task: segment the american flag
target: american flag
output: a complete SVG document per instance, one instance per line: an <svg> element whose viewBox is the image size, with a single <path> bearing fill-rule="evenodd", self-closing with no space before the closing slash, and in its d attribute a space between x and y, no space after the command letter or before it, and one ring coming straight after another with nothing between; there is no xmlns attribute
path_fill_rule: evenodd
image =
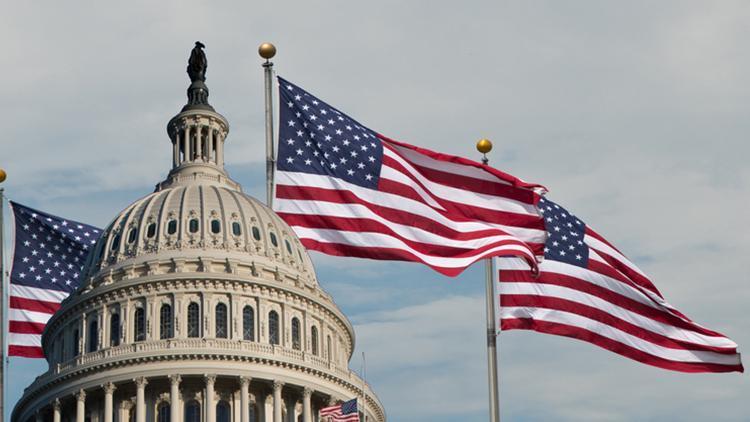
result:
<svg viewBox="0 0 750 422"><path fill-rule="evenodd" d="M667 303L648 277L600 235L579 219L554 202L544 198L538 201L548 235L544 250L544 260L539 266L540 275L536 279L524 264L516 259L499 259L501 330L523 329L575 338L586 341L631 359L661 368L684 372L744 372L735 343L721 334L698 325Z"/></svg>
<svg viewBox="0 0 750 422"><path fill-rule="evenodd" d="M14 218L14 249L10 279L8 352L9 356L19 356L33 358L42 358L41 335L48 320L59 307L62 301L80 285L81 270L88 253L99 237L100 229L81 223L45 213L11 201L10 205Z"/></svg>
<svg viewBox="0 0 750 422"><path fill-rule="evenodd" d="M328 417L330 422L358 422L360 421L357 403L357 399L356 398L337 405L324 408L320 410L320 417L323 418Z"/></svg>
<svg viewBox="0 0 750 422"><path fill-rule="evenodd" d="M542 220L535 205L540 196L536 191L542 188L471 160L434 152L392 140L366 127L290 82L279 77L280 105L280 124L274 209L294 230L306 248L334 255L421 262L446 275L455 276L477 260L492 256L518 256L535 266L535 253L541 252L545 236Z"/></svg>

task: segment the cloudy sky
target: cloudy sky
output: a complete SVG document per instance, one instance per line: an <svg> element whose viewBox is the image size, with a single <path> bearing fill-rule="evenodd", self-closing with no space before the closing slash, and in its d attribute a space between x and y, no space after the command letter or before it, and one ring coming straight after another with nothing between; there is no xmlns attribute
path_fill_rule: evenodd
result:
<svg viewBox="0 0 750 422"><path fill-rule="evenodd" d="M750 278L747 274L750 235L746 225L750 198L750 54L750 2L618 1L359 2L314 0L306 2L87 2L11 2L0 16L1 59L0 108L0 164L10 175L4 186L11 199L60 215L102 226L130 202L150 192L169 169L171 157L165 124L185 103L187 56L196 39L207 44L209 100L233 125L226 146L228 169L250 194L263 198L264 152L262 78L257 46L268 39L277 45L276 71L382 134L431 149L477 158L473 142L484 136L495 141L490 163L511 174L548 186L551 198L567 207L606 236L645 270L670 302L697 321L732 337L744 351L750 346ZM361 350L367 353L367 378L381 397L391 421L484 421L487 415L482 267L472 268L460 277L450 280L416 264L392 264L312 254L322 283L356 325L358 347L350 366L359 371ZM696 375L673 373L635 363L585 343L535 333L514 331L500 334L500 391L503 418L514 421L750 420L750 381L746 374ZM8 412L33 377L46 369L40 361L13 358L9 370Z"/></svg>

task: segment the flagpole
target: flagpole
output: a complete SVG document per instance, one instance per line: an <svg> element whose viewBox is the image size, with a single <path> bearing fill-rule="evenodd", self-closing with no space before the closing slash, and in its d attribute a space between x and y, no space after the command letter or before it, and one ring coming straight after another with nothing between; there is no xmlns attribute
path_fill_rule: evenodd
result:
<svg viewBox="0 0 750 422"><path fill-rule="evenodd" d="M366 389L367 384L366 383L366 366L365 353L363 350L362 355L362 373L363 385L362 389L363 401L362 405L364 420L360 422L367 422L367 406L366 402L367 398Z"/></svg>
<svg viewBox="0 0 750 422"><path fill-rule="evenodd" d="M490 422L500 422L499 405L498 378L497 353L497 336L495 316L494 269L494 262L493 258L486 258L485 263L486 301L487 331L486 330L487 341L488 375L489 399L489 417ZM477 150L483 154L482 161L483 165L488 165L489 160L486 155L492 150L492 143L487 139L481 139L476 146Z"/></svg>
<svg viewBox="0 0 750 422"><path fill-rule="evenodd" d="M276 53L276 49L274 45L270 43L264 43L259 46L258 52L260 56L266 60L262 65L264 69L265 89L265 126L266 148L266 169L267 207L272 208L274 192L274 181L275 157L273 135L273 95L272 91L273 81L273 63L269 60L274 57Z"/></svg>
<svg viewBox="0 0 750 422"><path fill-rule="evenodd" d="M6 360L6 331L5 327L6 307L5 293L6 287L6 283L4 245L5 240L4 235L4 188L0 188L0 329L3 333L0 333L0 348L2 355L2 361L0 364L0 422L4 422L5 408L5 395L6 391L5 384ZM0 184L6 179L6 172L0 168Z"/></svg>

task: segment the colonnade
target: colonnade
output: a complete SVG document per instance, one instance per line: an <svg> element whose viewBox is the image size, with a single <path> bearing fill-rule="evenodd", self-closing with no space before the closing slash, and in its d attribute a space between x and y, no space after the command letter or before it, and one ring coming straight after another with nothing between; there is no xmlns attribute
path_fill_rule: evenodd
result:
<svg viewBox="0 0 750 422"><path fill-rule="evenodd" d="M175 131L172 141L173 145L173 168L188 162L199 162L211 163L223 168L223 146L225 133L214 127L210 123L206 125L202 124L185 124Z"/></svg>
<svg viewBox="0 0 750 422"><path fill-rule="evenodd" d="M165 421L159 414L163 406L169 408L169 422L187 421L184 396L182 389L183 377L178 375L151 377L137 377L130 381L115 383L109 382L97 388L79 390L73 394L74 406L64 397L55 398L49 405L40 407L36 413L35 422L84 422L92 420L100 422L122 422L130 420L137 422ZM235 394L239 388L239 412L232 407L230 411L240 419L231 418L226 420L239 420L239 422L297 422L300 415L303 422L316 422L318 418L313 412L313 395L316 395L316 409L335 402L334 398L327 394L318 392L306 386L288 384L279 380L257 380L244 376L218 376L214 374L205 374L201 376L195 375L186 376L195 388L195 381L202 380L202 396L199 420L203 422L225 422L217 419L218 393L216 387L217 378L222 380L225 388L228 379L231 383L230 394ZM251 416L250 385L255 381L255 398L262 397L258 405L256 413ZM119 388L125 391L120 397L119 414L115 410L115 391ZM265 405L266 399L270 394L272 402L272 412L266 416ZM168 381L168 407L163 401L164 381ZM157 389L150 391L147 399L147 387L149 383L161 385ZM295 411L301 399L301 412ZM157 409L147 413L147 407ZM226 398L226 388L223 392Z"/></svg>

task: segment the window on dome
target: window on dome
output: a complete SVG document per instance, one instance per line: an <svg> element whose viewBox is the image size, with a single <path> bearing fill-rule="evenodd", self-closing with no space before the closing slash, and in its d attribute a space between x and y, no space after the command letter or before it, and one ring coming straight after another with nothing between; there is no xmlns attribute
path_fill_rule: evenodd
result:
<svg viewBox="0 0 750 422"><path fill-rule="evenodd" d="M145 309L141 307L135 309L134 328L134 341L144 341L146 338L146 320Z"/></svg>
<svg viewBox="0 0 750 422"><path fill-rule="evenodd" d="M303 258L300 250L298 249L297 248L298 255L300 259L300 262L304 261L303 260Z"/></svg>
<svg viewBox="0 0 750 422"><path fill-rule="evenodd" d="M152 238L155 236L156 232L156 223L151 222L147 227L147 232L146 234L148 238Z"/></svg>
<svg viewBox="0 0 750 422"><path fill-rule="evenodd" d="M129 244L134 243L137 237L137 228L131 228L128 234L128 238L127 240Z"/></svg>
<svg viewBox="0 0 750 422"><path fill-rule="evenodd" d="M292 348L296 350L301 350L301 342L300 323L299 319L295 317L291 320L292 343Z"/></svg>
<svg viewBox="0 0 750 422"><path fill-rule="evenodd" d="M228 338L227 325L227 308L225 304L219 302L215 309L216 327L216 331L215 336L218 338Z"/></svg>
<svg viewBox="0 0 750 422"><path fill-rule="evenodd" d="M189 231L190 233L194 233L198 232L199 228L199 223L198 219L194 218L189 220Z"/></svg>
<svg viewBox="0 0 750 422"><path fill-rule="evenodd" d="M171 305L167 304L162 304L160 311L160 338L164 339L173 338L173 324L172 309Z"/></svg>
<svg viewBox="0 0 750 422"><path fill-rule="evenodd" d="M270 236L270 238L271 242L274 247L278 247L278 243L277 238L275 234L276 233L271 232L269 236Z"/></svg>
<svg viewBox="0 0 750 422"><path fill-rule="evenodd" d="M289 254L292 254L292 250L291 245L288 240L285 239L285 245L287 250Z"/></svg>
<svg viewBox="0 0 750 422"><path fill-rule="evenodd" d="M213 219L210 224L211 230L212 233L217 234L221 232L221 224L220 220L216 219Z"/></svg>
<svg viewBox="0 0 750 422"><path fill-rule="evenodd" d="M188 324L187 331L187 336L190 338L196 338L200 336L200 311L199 306L196 302L191 302L188 307L187 324Z"/></svg>
<svg viewBox="0 0 750 422"><path fill-rule="evenodd" d="M227 401L222 400L217 403L216 408L216 422L230 422L230 407Z"/></svg>
<svg viewBox="0 0 750 422"><path fill-rule="evenodd" d="M270 311L268 315L269 335L269 343L276 345L280 344L279 339L280 341L279 324L279 314L275 311Z"/></svg>
<svg viewBox="0 0 750 422"><path fill-rule="evenodd" d="M252 227L252 233L253 237L256 241L260 241L261 239L261 235L260 231L258 227Z"/></svg>
<svg viewBox="0 0 750 422"><path fill-rule="evenodd" d="M243 308L243 340L254 341L254 311L252 307L248 305Z"/></svg>
<svg viewBox="0 0 750 422"><path fill-rule="evenodd" d="M95 352L98 348L98 344L99 334L97 317L96 313L90 316L92 319L89 324L89 329L87 341L88 341L88 347L87 352Z"/></svg>
<svg viewBox="0 0 750 422"><path fill-rule="evenodd" d="M111 250L113 251L118 249L120 241L120 235L119 233L114 235L111 245Z"/></svg>
<svg viewBox="0 0 750 422"><path fill-rule="evenodd" d="M80 353L80 338L79 331L76 327L73 332L72 345L71 349L73 357L78 356Z"/></svg>
<svg viewBox="0 0 750 422"><path fill-rule="evenodd" d="M332 347L330 334L327 338L326 351L328 360L331 361L332 359Z"/></svg>
<svg viewBox="0 0 750 422"><path fill-rule="evenodd" d="M174 235L177 231L177 221L173 219L171 220L169 220L167 226L167 234L172 235Z"/></svg>
<svg viewBox="0 0 750 422"><path fill-rule="evenodd" d="M311 331L311 343L312 351L313 355L317 356L319 352L318 345L318 330L316 326L312 326Z"/></svg>
<svg viewBox="0 0 750 422"><path fill-rule="evenodd" d="M120 317L119 313L111 314L110 321L110 347L118 346L120 343Z"/></svg>
<svg viewBox="0 0 750 422"><path fill-rule="evenodd" d="M171 410L169 402L160 402L157 413L157 422L171 422Z"/></svg>
<svg viewBox="0 0 750 422"><path fill-rule="evenodd" d="M232 225L232 231L233 235L238 236L242 235L241 234L241 226L239 222L233 222Z"/></svg>
<svg viewBox="0 0 750 422"><path fill-rule="evenodd" d="M199 402L195 400L189 400L185 405L185 422L201 422L201 410Z"/></svg>

